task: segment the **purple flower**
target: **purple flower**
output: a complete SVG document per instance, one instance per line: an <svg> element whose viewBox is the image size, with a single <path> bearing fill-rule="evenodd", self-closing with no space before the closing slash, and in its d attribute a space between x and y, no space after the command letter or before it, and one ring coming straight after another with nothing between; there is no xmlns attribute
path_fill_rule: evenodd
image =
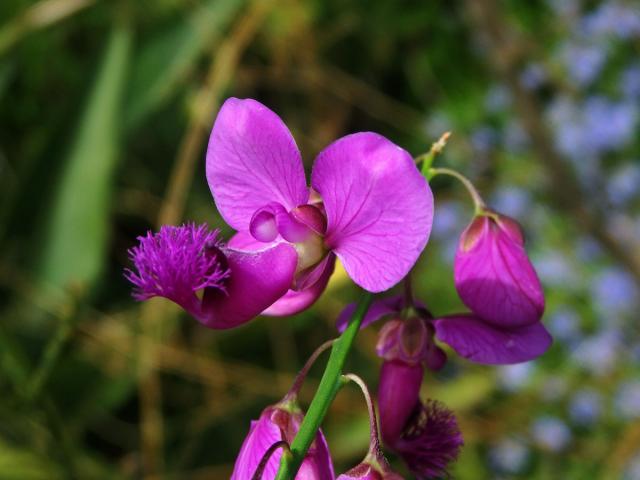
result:
<svg viewBox="0 0 640 480"><path fill-rule="evenodd" d="M266 408L257 421L252 421L249 432L243 443L232 473L231 480L250 480L253 476L267 450L275 443L283 440L290 444L295 436L303 419L303 414L297 410L293 412L282 406L277 405ZM327 444L323 432L318 432L315 440L308 452L296 477L299 480L334 480L334 474L332 462ZM282 452L278 449L271 456L263 472L262 480L273 480L277 473L280 463Z"/></svg>
<svg viewBox="0 0 640 480"><path fill-rule="evenodd" d="M501 327L523 327L536 323L540 318L544 310L544 296L540 282L524 248L524 238L520 228L516 221L504 215L490 213L476 217L461 236L454 266L454 276L456 288L463 302L477 315L488 323Z"/></svg>
<svg viewBox="0 0 640 480"><path fill-rule="evenodd" d="M293 278L297 263L296 250L286 244L275 245L257 252L245 252L230 248L219 239L217 230L212 232L204 225L187 224L179 227L163 226L157 234L148 233L145 237L138 237L139 245L128 251L135 268L125 270L125 277L135 285L134 297L140 301L156 296L168 298L178 304L206 326L219 329L235 327L253 318L287 292Z"/></svg>
<svg viewBox="0 0 640 480"><path fill-rule="evenodd" d="M307 187L301 155L289 130L276 114L256 101L231 98L222 106L212 130L207 153L207 179L219 211L227 223L239 232L229 242L229 246L248 251L260 251L273 245L294 246L298 254L298 263L291 288L284 297L266 310L266 314L285 315L300 311L314 302L325 288L337 256L352 279L363 288L373 292L386 290L403 278L415 262L428 240L433 216L433 198L429 187L407 152L376 133L356 133L337 140L322 151L316 159L311 176L311 190Z"/></svg>

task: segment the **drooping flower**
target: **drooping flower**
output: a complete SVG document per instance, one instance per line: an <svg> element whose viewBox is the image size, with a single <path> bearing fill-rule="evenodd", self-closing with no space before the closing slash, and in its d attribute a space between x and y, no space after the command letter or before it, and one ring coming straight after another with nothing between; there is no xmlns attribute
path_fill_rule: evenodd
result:
<svg viewBox="0 0 640 480"><path fill-rule="evenodd" d="M508 216L490 213L476 216L461 236L455 258L454 273L455 286L461 299L476 315L497 326L520 327L534 323L540 319L544 310L544 295L540 282L524 248L524 236L517 222Z"/></svg>
<svg viewBox="0 0 640 480"><path fill-rule="evenodd" d="M329 145L317 156L311 175L311 189L307 186L300 153L289 130L276 114L257 101L231 98L224 103L213 126L207 153L207 179L218 209L226 222L238 232L229 242L230 247L251 251L260 250L275 244L293 245L298 253L296 275L287 294L263 313L283 316L297 312L311 305L323 291L333 270L336 256L340 259L351 278L362 287L373 292L386 290L402 279L413 265L427 242L432 222L433 200L431 190L407 152L378 134L367 132L348 135Z"/></svg>
<svg viewBox="0 0 640 480"><path fill-rule="evenodd" d="M139 244L128 252L135 268L125 270L125 277L135 285L134 296L141 301L156 296L164 297L178 304L207 327L221 329L235 327L253 318L285 294L292 282L297 264L297 254L294 248L287 244L279 244L254 252L241 251L228 247L219 239L218 231L210 231L206 225L187 224L177 227L164 225L156 235L148 231L146 236L138 238Z"/></svg>
<svg viewBox="0 0 640 480"><path fill-rule="evenodd" d="M284 404L279 404L265 408L258 420L252 421L249 432L243 443L239 454L236 460L231 480L251 480L263 457L272 445L281 441L291 444L299 428L303 418L302 412L295 406ZM328 447L324 435L319 431L296 476L296 480L334 480L333 466ZM279 468L282 451L278 450L271 455L263 470L262 480L271 480L275 478Z"/></svg>

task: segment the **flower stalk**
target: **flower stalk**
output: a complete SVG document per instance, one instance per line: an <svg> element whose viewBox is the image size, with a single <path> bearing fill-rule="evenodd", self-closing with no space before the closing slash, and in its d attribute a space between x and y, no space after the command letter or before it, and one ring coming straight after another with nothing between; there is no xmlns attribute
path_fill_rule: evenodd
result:
<svg viewBox="0 0 640 480"><path fill-rule="evenodd" d="M373 299L372 294L367 292L363 294L347 327L340 337L334 342L326 368L317 391L311 403L298 432L290 447L291 455L283 455L278 473L275 480L294 480L300 466L315 437L326 414L337 393L342 385L342 372L344 365L362 321Z"/></svg>
<svg viewBox="0 0 640 480"><path fill-rule="evenodd" d="M475 210L475 214L478 215L482 214L486 211L487 207L484 201L475 187L469 179L455 170L447 168L430 168L425 172L424 168L423 171L429 181L437 175L447 175L455 178L462 183L465 188L466 188L474 203Z"/></svg>

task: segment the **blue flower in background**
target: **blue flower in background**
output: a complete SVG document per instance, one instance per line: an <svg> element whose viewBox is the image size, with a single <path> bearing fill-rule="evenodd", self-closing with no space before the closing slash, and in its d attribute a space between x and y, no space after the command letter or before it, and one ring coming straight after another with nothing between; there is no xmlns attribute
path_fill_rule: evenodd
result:
<svg viewBox="0 0 640 480"><path fill-rule="evenodd" d="M572 359L583 368L588 371L600 376L609 374L614 368L623 350L622 333L617 330L605 330L597 334L586 338L578 344L576 349L572 353Z"/></svg>
<svg viewBox="0 0 640 480"><path fill-rule="evenodd" d="M638 187L640 184L640 164L637 162L627 162L616 169L612 174L608 176L606 186L609 199L614 206L619 207L625 206L628 202L639 196L640 192Z"/></svg>
<svg viewBox="0 0 640 480"><path fill-rule="evenodd" d="M594 238L587 236L583 236L578 239L576 246L576 254L578 259L582 262L592 262L602 257L603 251L601 246Z"/></svg>
<svg viewBox="0 0 640 480"><path fill-rule="evenodd" d="M564 16L573 16L577 15L580 11L580 0L547 0L547 5L557 14Z"/></svg>
<svg viewBox="0 0 640 480"><path fill-rule="evenodd" d="M532 204L529 192L520 187L508 186L496 188L491 196L489 203L493 209L509 216L516 218L524 219L528 216Z"/></svg>
<svg viewBox="0 0 640 480"><path fill-rule="evenodd" d="M569 407L569 416L575 424L582 426L591 426L597 421L600 416L602 409L602 396L598 391L591 389L584 389L576 392L570 402Z"/></svg>
<svg viewBox="0 0 640 480"><path fill-rule="evenodd" d="M615 102L601 96L594 96L587 99L584 106L584 123L585 135L584 140L590 151L594 153L599 153L619 149L625 146L635 135L635 128L638 117L638 105L626 102Z"/></svg>
<svg viewBox="0 0 640 480"><path fill-rule="evenodd" d="M584 139L584 128L581 110L574 100L566 96L561 95L554 99L550 104L546 112L550 122L553 127L554 143L559 152L570 159L584 162L585 157L590 154L586 149ZM577 163L578 168L585 163Z"/></svg>
<svg viewBox="0 0 640 480"><path fill-rule="evenodd" d="M634 456L627 466L622 480L640 480L640 449Z"/></svg>
<svg viewBox="0 0 640 480"><path fill-rule="evenodd" d="M630 99L637 99L640 95L640 64L636 63L627 67L621 74L619 82L619 88L622 95Z"/></svg>
<svg viewBox="0 0 640 480"><path fill-rule="evenodd" d="M509 89L503 85L499 84L497 85L493 85L487 92L484 103L486 110L490 113L496 113L504 111L510 106L512 99Z"/></svg>
<svg viewBox="0 0 640 480"><path fill-rule="evenodd" d="M614 402L615 404L615 411L621 418L629 420L632 419L640 418L640 381L634 380L622 384L617 391Z"/></svg>
<svg viewBox="0 0 640 480"><path fill-rule="evenodd" d="M477 128L471 132L471 136L470 138L472 146L477 152L486 154L494 147L498 139L498 135L494 128L485 125Z"/></svg>
<svg viewBox="0 0 640 480"><path fill-rule="evenodd" d="M595 276L590 285L591 295L595 306L598 312L609 325L613 321L619 321L621 316L628 315L636 310L638 303L638 291L633 277L627 272L619 268L612 267L603 270Z"/></svg>
<svg viewBox="0 0 640 480"><path fill-rule="evenodd" d="M579 288L579 278L577 273L565 254L555 250L549 250L533 258L533 263L540 278L545 285L567 288L571 287L575 289Z"/></svg>
<svg viewBox="0 0 640 480"><path fill-rule="evenodd" d="M640 10L632 1L627 4L620 1L610 1L601 3L599 7L591 13L585 16L583 20L583 28L586 35L591 36L613 36L622 39L629 39L635 37L640 36Z"/></svg>
<svg viewBox="0 0 640 480"><path fill-rule="evenodd" d="M506 149L508 151L516 153L520 153L530 146L530 139L528 134L517 120L511 120L506 126L503 136L503 142Z"/></svg>
<svg viewBox="0 0 640 480"><path fill-rule="evenodd" d="M537 63L530 63L525 67L521 73L520 78L520 82L526 89L531 90L535 90L542 86L546 82L547 78L547 72L541 64Z"/></svg>
<svg viewBox="0 0 640 480"><path fill-rule="evenodd" d="M522 441L510 438L506 438L490 449L488 454L489 462L493 469L500 473L515 474L520 473L526 466L530 457L530 451L528 446Z"/></svg>
<svg viewBox="0 0 640 480"><path fill-rule="evenodd" d="M559 452L567 447L571 441L572 435L570 428L559 418L551 416L542 416L533 423L531 430L532 436L536 443L541 447L555 452Z"/></svg>
<svg viewBox="0 0 640 480"><path fill-rule="evenodd" d="M591 84L597 78L606 62L607 58L607 51L602 45L594 44L569 43L563 46L560 55L562 62L566 67L571 80L581 87L585 87Z"/></svg>
<svg viewBox="0 0 640 480"><path fill-rule="evenodd" d="M528 362L516 364L496 367L499 385L506 391L513 392L521 389L526 386L529 382L535 369L535 362Z"/></svg>
<svg viewBox="0 0 640 480"><path fill-rule="evenodd" d="M578 315L574 310L564 307L545 317L545 324L551 332L554 338L558 341L569 344L574 344L581 339L580 319Z"/></svg>
<svg viewBox="0 0 640 480"><path fill-rule="evenodd" d="M599 167L598 156L605 152L622 149L635 137L635 129L639 115L639 106L634 103L613 101L603 96L591 96L581 106L567 96L560 96L550 104L547 114L553 127L555 145L560 152L571 160L578 172L587 178L599 173Z"/></svg>

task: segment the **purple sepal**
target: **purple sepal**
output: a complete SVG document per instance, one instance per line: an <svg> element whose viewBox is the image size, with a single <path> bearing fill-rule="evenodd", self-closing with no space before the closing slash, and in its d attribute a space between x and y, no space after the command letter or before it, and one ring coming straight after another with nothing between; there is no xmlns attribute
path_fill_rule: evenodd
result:
<svg viewBox="0 0 640 480"><path fill-rule="evenodd" d="M381 319L387 315L395 314L399 314L403 306L403 296L399 295L376 300L371 305L362 321L360 329L362 329ZM345 330L356 308L356 304L353 303L344 308L338 317L336 324L337 330L341 333Z"/></svg>
<svg viewBox="0 0 640 480"><path fill-rule="evenodd" d="M491 214L476 216L461 236L456 254L454 268L454 276L456 288L463 302L479 317L485 321L499 327L520 327L533 324L541 318L544 310L544 294L541 284L524 248L524 239L520 228L516 221L506 216L491 212Z"/></svg>
<svg viewBox="0 0 640 480"><path fill-rule="evenodd" d="M275 406L265 408L257 422L252 420L250 430L242 445L234 466L231 480L251 480L262 458L271 445L283 440L290 444L297 433L304 416L299 412L293 413ZM296 478L298 480L334 480L333 466L327 443L323 433L319 431L301 466ZM277 474L282 454L282 450L277 450L271 456L263 472L262 480L273 480Z"/></svg>
<svg viewBox="0 0 640 480"><path fill-rule="evenodd" d="M437 339L448 344L461 356L476 363L487 364L512 364L532 360L543 354L552 345L552 338L541 322L517 328L499 328L485 322L472 314L460 314L439 318L434 321Z"/></svg>
<svg viewBox="0 0 640 480"><path fill-rule="evenodd" d="M226 296L211 289L206 289L204 295L202 303L202 314L198 319L209 328L224 329L236 327L247 322L260 314L287 293L293 281L298 258L295 248L285 243L280 243L263 250L252 252L247 252L230 249L225 249L231 274L226 286L227 290Z"/></svg>

